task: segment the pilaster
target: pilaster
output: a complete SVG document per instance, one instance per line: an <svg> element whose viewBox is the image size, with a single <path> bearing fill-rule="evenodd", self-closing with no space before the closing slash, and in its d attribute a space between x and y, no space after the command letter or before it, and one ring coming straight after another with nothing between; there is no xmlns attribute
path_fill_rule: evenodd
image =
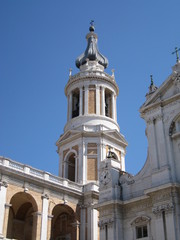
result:
<svg viewBox="0 0 180 240"><path fill-rule="evenodd" d="M89 105L88 100L88 86L85 86L85 104L84 108L85 106L84 112L85 110L85 115L89 114L88 113L88 103Z"/></svg>
<svg viewBox="0 0 180 240"><path fill-rule="evenodd" d="M88 239L86 240L95 240L99 239L97 237L98 228L97 221L98 223L97 219L98 221L97 216L97 210L93 208L93 204L89 204L91 205L87 208L87 216L88 214L87 218L88 234Z"/></svg>
<svg viewBox="0 0 180 240"><path fill-rule="evenodd" d="M51 236L51 227L53 216L54 215L48 215L48 221L47 234L47 240L49 240Z"/></svg>
<svg viewBox="0 0 180 240"><path fill-rule="evenodd" d="M0 218L0 237L2 236L3 232L3 224L5 215L5 211L6 195L8 185L7 182L3 181L1 181L0 184L0 207L1 211Z"/></svg>
<svg viewBox="0 0 180 240"><path fill-rule="evenodd" d="M69 102L68 106L69 104L69 110L68 108L69 114L69 121L72 117L72 92L70 92L69 97Z"/></svg>
<svg viewBox="0 0 180 240"><path fill-rule="evenodd" d="M105 115L105 88L103 87L101 87L101 113L104 117Z"/></svg>
<svg viewBox="0 0 180 240"><path fill-rule="evenodd" d="M99 115L100 115L100 89L98 85L96 85L96 114Z"/></svg>
<svg viewBox="0 0 180 240"><path fill-rule="evenodd" d="M48 206L49 198L47 194L43 194L42 197L42 215L41 230L41 240L47 239L47 234L48 218Z"/></svg>
<svg viewBox="0 0 180 240"><path fill-rule="evenodd" d="M12 205L10 204L5 204L5 209L4 218L3 233L3 234L6 238L7 234L8 220L9 216L9 212L10 208Z"/></svg>
<svg viewBox="0 0 180 240"><path fill-rule="evenodd" d="M82 240L86 239L86 207L83 205L81 205L80 208L81 209L80 214L81 223L80 224L80 240Z"/></svg>
<svg viewBox="0 0 180 240"><path fill-rule="evenodd" d="M82 113L83 105L83 100L82 87L80 89L79 104L79 114L81 117Z"/></svg>
<svg viewBox="0 0 180 240"><path fill-rule="evenodd" d="M115 95L113 91L111 96L112 100L112 107L111 105L112 113L112 119L115 120Z"/></svg>

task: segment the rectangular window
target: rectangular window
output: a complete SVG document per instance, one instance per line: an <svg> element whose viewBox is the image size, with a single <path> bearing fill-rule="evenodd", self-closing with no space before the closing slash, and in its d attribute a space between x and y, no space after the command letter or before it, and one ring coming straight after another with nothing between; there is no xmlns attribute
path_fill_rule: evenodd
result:
<svg viewBox="0 0 180 240"><path fill-rule="evenodd" d="M147 226L138 226L140 227L136 227L136 239L138 239L148 237L148 235Z"/></svg>

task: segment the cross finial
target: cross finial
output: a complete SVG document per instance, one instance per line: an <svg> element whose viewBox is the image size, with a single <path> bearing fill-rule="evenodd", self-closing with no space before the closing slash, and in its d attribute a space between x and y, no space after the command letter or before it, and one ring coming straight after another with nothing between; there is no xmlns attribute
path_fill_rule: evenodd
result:
<svg viewBox="0 0 180 240"><path fill-rule="evenodd" d="M151 81L151 86L154 85L153 79L153 75L150 75Z"/></svg>
<svg viewBox="0 0 180 240"><path fill-rule="evenodd" d="M172 54L176 54L176 60L178 63L179 59L179 53L178 53L180 50L180 48L175 47L175 51L173 52L172 53Z"/></svg>
<svg viewBox="0 0 180 240"><path fill-rule="evenodd" d="M93 26L94 26L94 20L91 20L90 25Z"/></svg>

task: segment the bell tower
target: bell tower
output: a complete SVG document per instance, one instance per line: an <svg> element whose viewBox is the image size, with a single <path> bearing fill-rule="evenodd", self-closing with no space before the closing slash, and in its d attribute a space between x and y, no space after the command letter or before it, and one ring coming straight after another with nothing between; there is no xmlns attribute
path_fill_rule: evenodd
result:
<svg viewBox="0 0 180 240"><path fill-rule="evenodd" d="M127 143L124 138L120 133L120 129L117 120L116 98L120 92L115 80L114 71L110 77L104 70L108 65L108 59L100 53L97 45L98 37L95 31L94 25L91 23L88 34L86 35L87 43L87 47L84 53L79 56L76 60L76 66L79 70L78 74L72 75L70 70L70 76L65 88L65 93L67 98L68 106L67 122L64 128L64 132L57 141L58 153L60 158L59 163L59 176L83 184L93 181L98 181L99 177L99 167L101 162L106 158L109 151L113 154L113 158L120 163L121 170L125 171L125 150Z"/></svg>

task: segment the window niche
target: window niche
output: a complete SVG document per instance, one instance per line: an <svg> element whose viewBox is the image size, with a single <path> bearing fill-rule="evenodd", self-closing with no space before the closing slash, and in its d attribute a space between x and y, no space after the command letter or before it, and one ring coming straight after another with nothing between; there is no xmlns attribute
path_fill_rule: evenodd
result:
<svg viewBox="0 0 180 240"><path fill-rule="evenodd" d="M145 216L143 216L136 218L131 224L131 225L133 229L133 238L134 240L137 239L141 239L143 240L148 239L146 240L150 239L150 218Z"/></svg>
<svg viewBox="0 0 180 240"><path fill-rule="evenodd" d="M143 238L148 237L148 234L147 225L143 225L145 226L137 226L136 229L136 239L140 239Z"/></svg>
<svg viewBox="0 0 180 240"><path fill-rule="evenodd" d="M79 89L75 89L72 93L72 118L74 118L78 116L79 116L79 97L80 93L79 95Z"/></svg>

